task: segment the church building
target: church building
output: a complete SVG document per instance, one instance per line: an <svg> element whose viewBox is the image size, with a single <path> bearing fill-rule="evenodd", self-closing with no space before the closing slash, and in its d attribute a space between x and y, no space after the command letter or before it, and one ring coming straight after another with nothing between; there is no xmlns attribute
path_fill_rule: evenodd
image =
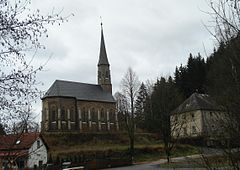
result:
<svg viewBox="0 0 240 170"><path fill-rule="evenodd" d="M119 129L117 112L116 111L116 104L115 100L112 95L112 89L110 69L110 65L107 56L104 39L102 24L101 25L101 39L99 59L97 67L98 67L98 84L89 84L78 82L69 81L61 80L55 80L55 81L42 98L42 132L101 132L118 131Z"/></svg>

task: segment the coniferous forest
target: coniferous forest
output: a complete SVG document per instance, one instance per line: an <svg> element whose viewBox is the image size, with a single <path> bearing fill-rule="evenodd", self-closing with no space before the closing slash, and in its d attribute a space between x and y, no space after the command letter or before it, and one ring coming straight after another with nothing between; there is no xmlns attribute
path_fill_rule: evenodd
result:
<svg viewBox="0 0 240 170"><path fill-rule="evenodd" d="M145 92L144 84L141 85L136 103L137 106L143 106L141 116L138 117L141 127L145 127L148 131L159 131L160 128L163 135L170 126L169 121L171 112L188 97L195 92L209 95L220 105L226 110L232 113L237 113L240 111L239 107L240 101L240 70L239 72L240 64L239 56L240 54L240 37L238 36L227 43L220 43L219 47L215 48L210 56L206 58L202 57L200 53L196 55L190 53L188 59L187 63L175 67L174 77L164 77L158 78L154 85L151 92Z"/></svg>

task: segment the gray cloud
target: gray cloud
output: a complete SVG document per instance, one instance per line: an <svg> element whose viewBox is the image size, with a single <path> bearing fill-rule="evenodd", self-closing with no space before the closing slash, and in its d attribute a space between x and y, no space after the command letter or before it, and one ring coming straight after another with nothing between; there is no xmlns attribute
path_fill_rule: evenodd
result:
<svg viewBox="0 0 240 170"><path fill-rule="evenodd" d="M63 0L42 0L40 1L33 1L32 8L39 8L43 13L52 10L54 6L56 11L63 9L62 15L67 15L74 12L75 17L70 17L68 22L60 26L49 27L49 38L43 42L47 47L46 51L40 53L38 58L34 59L36 64L43 63L46 57L53 53L53 56L45 67L45 71L39 74L38 78L45 84L39 88L44 90L48 89L55 79L61 79L92 83L96 83L97 62L99 53L100 37L100 15L103 19L104 32L108 56L111 66L111 73L114 93L119 90L119 85L124 74L130 65L138 75L141 81L148 79L155 79L160 76L173 74L176 65L185 64L190 52L196 54L200 52L204 55L204 44L208 55L213 50L213 39L204 27L202 22L206 23L210 20L208 16L199 10L208 11L207 5L205 0L194 1L192 0L174 0L170 1L148 0L111 0L93 0L89 1L81 0L73 0L69 1ZM39 112L41 105L39 100L36 107Z"/></svg>

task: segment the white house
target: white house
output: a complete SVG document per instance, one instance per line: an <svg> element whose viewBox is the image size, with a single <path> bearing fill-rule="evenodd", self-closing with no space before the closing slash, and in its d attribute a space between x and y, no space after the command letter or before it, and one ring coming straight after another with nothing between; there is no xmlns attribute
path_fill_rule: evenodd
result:
<svg viewBox="0 0 240 170"><path fill-rule="evenodd" d="M39 133L24 133L20 134L8 135L0 136L0 167L7 167L5 166L11 167L9 166L15 167L19 169L26 168L35 168L40 167L47 163L47 146Z"/></svg>

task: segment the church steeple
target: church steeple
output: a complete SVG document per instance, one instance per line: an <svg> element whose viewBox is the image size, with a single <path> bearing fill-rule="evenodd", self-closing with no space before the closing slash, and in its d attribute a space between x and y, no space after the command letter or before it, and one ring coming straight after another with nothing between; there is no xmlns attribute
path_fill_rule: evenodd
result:
<svg viewBox="0 0 240 170"><path fill-rule="evenodd" d="M110 72L110 65L108 61L106 50L104 39L103 30L102 22L101 24L101 38L100 49L98 65L98 84L102 87L104 91L111 93L112 93L112 88Z"/></svg>
<svg viewBox="0 0 240 170"><path fill-rule="evenodd" d="M101 25L101 39L100 50L99 59L98 66L101 65L109 65L109 64L106 51L105 43L104 38L103 31L102 22Z"/></svg>

